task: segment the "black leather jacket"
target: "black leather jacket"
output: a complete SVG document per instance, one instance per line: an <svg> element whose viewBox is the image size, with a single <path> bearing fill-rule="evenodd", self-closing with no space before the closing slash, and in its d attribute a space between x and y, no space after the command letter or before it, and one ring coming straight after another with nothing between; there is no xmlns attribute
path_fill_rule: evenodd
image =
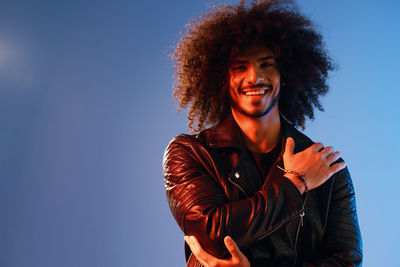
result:
<svg viewBox="0 0 400 267"><path fill-rule="evenodd" d="M360 266L362 261L362 246L356 211L355 196L351 178L347 168L338 172L322 185L308 192L307 196L302 196L292 182L283 176L283 172L276 165L283 166L282 158L286 137L293 137L295 141L295 153L303 150L314 143L281 117L283 141L282 151L276 162L272 165L263 185L259 188L253 188L248 180L260 175L256 165L244 145L239 128L231 115L221 123L196 135L179 135L174 138L166 149L163 162L166 193L170 208L179 226L186 235L195 235L206 251L218 257L227 257L227 251L222 240L226 235L232 236L253 266ZM186 246L186 258L190 256L190 249ZM189 266L195 266L193 257Z"/></svg>

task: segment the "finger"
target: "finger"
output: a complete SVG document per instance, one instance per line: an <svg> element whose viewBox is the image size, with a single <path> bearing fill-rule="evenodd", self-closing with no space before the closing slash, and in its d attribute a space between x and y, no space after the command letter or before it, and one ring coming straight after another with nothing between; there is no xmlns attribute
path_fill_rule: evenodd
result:
<svg viewBox="0 0 400 267"><path fill-rule="evenodd" d="M244 255L243 254L235 242L230 236L226 236L224 239L224 241L225 245L232 256L232 258L240 258Z"/></svg>
<svg viewBox="0 0 400 267"><path fill-rule="evenodd" d="M322 150L321 149L325 148L324 147L322 143L314 143L311 147L314 152L318 152Z"/></svg>
<svg viewBox="0 0 400 267"><path fill-rule="evenodd" d="M202 248L200 244L195 236L190 236L189 239L190 243L189 245L192 251L196 256L201 254L206 253Z"/></svg>
<svg viewBox="0 0 400 267"><path fill-rule="evenodd" d="M336 163L331 166L332 175L345 168L347 164L344 162L338 162L340 163Z"/></svg>
<svg viewBox="0 0 400 267"><path fill-rule="evenodd" d="M190 249L194 254L195 251L196 253L198 249L197 248L192 241L191 242L190 236L184 236L184 238L185 242L189 245Z"/></svg>
<svg viewBox="0 0 400 267"><path fill-rule="evenodd" d="M334 162L340 158L340 152L338 151L335 152L330 154L326 157L327 162L330 164Z"/></svg>
<svg viewBox="0 0 400 267"><path fill-rule="evenodd" d="M185 242L190 246L190 240L189 236L186 236L185 234L184 238Z"/></svg>
<svg viewBox="0 0 400 267"><path fill-rule="evenodd" d="M210 260L213 256L209 254L203 249L195 236L185 236L185 240L188 244L192 252L197 259L204 265Z"/></svg>
<svg viewBox="0 0 400 267"><path fill-rule="evenodd" d="M323 157L327 157L328 156L334 152L334 150L332 146L327 146L329 147L325 147L321 152L321 153Z"/></svg>
<svg viewBox="0 0 400 267"><path fill-rule="evenodd" d="M294 150L295 143L293 138L289 137L286 140L285 149L285 153L289 153L287 154L292 155Z"/></svg>

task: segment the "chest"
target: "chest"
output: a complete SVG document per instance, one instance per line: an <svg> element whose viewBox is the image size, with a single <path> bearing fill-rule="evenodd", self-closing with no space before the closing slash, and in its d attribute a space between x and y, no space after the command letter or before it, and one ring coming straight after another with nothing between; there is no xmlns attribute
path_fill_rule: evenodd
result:
<svg viewBox="0 0 400 267"><path fill-rule="evenodd" d="M247 253L255 262L259 261L271 260L277 255L287 258L290 262L296 249L300 250L303 256L320 254L319 253L322 248L322 242L328 221L333 178L320 187L309 192L305 206L306 213L302 227L299 229L299 221L292 221L288 223L267 238L261 240L259 244L251 248ZM262 187L263 183L267 182L268 176L262 171L251 153L241 154L236 151L231 151L227 150L222 152L214 152L212 155L218 174L215 175L229 202L233 201L237 201L251 197ZM286 253L276 253L276 249L282 250ZM264 166L266 173L270 166ZM282 176L274 179L287 179ZM270 165L275 164L272 161Z"/></svg>

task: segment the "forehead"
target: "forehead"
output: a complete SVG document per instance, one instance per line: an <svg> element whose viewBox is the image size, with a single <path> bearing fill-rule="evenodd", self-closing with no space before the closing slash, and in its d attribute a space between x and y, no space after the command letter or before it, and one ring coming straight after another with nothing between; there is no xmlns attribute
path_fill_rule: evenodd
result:
<svg viewBox="0 0 400 267"><path fill-rule="evenodd" d="M276 55L268 48L264 46L251 46L238 53L233 53L231 56L231 62L237 61L258 59L263 58L276 58Z"/></svg>

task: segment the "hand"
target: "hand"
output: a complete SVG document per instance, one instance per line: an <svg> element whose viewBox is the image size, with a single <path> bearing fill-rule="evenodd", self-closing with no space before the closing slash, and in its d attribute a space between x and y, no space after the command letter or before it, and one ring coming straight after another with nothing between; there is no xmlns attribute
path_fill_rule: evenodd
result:
<svg viewBox="0 0 400 267"><path fill-rule="evenodd" d="M334 152L333 147L329 146L324 148L324 146L320 143L316 143L304 150L295 154L293 153L295 144L293 138L289 137L286 141L285 151L283 156L284 166L285 170L291 170L303 175L309 190L316 188L328 180L332 175L346 167L346 162L341 162L330 165L340 157L340 152ZM305 190L303 182L295 175L291 174L284 175L294 183L302 194Z"/></svg>
<svg viewBox="0 0 400 267"><path fill-rule="evenodd" d="M231 258L227 259L220 259L206 252L201 246L196 237L192 236L185 236L184 238L186 242L190 247L193 254L201 264L205 267L250 267L250 263L244 254L240 250L232 238L228 236L225 237L224 240L225 245L232 256Z"/></svg>

